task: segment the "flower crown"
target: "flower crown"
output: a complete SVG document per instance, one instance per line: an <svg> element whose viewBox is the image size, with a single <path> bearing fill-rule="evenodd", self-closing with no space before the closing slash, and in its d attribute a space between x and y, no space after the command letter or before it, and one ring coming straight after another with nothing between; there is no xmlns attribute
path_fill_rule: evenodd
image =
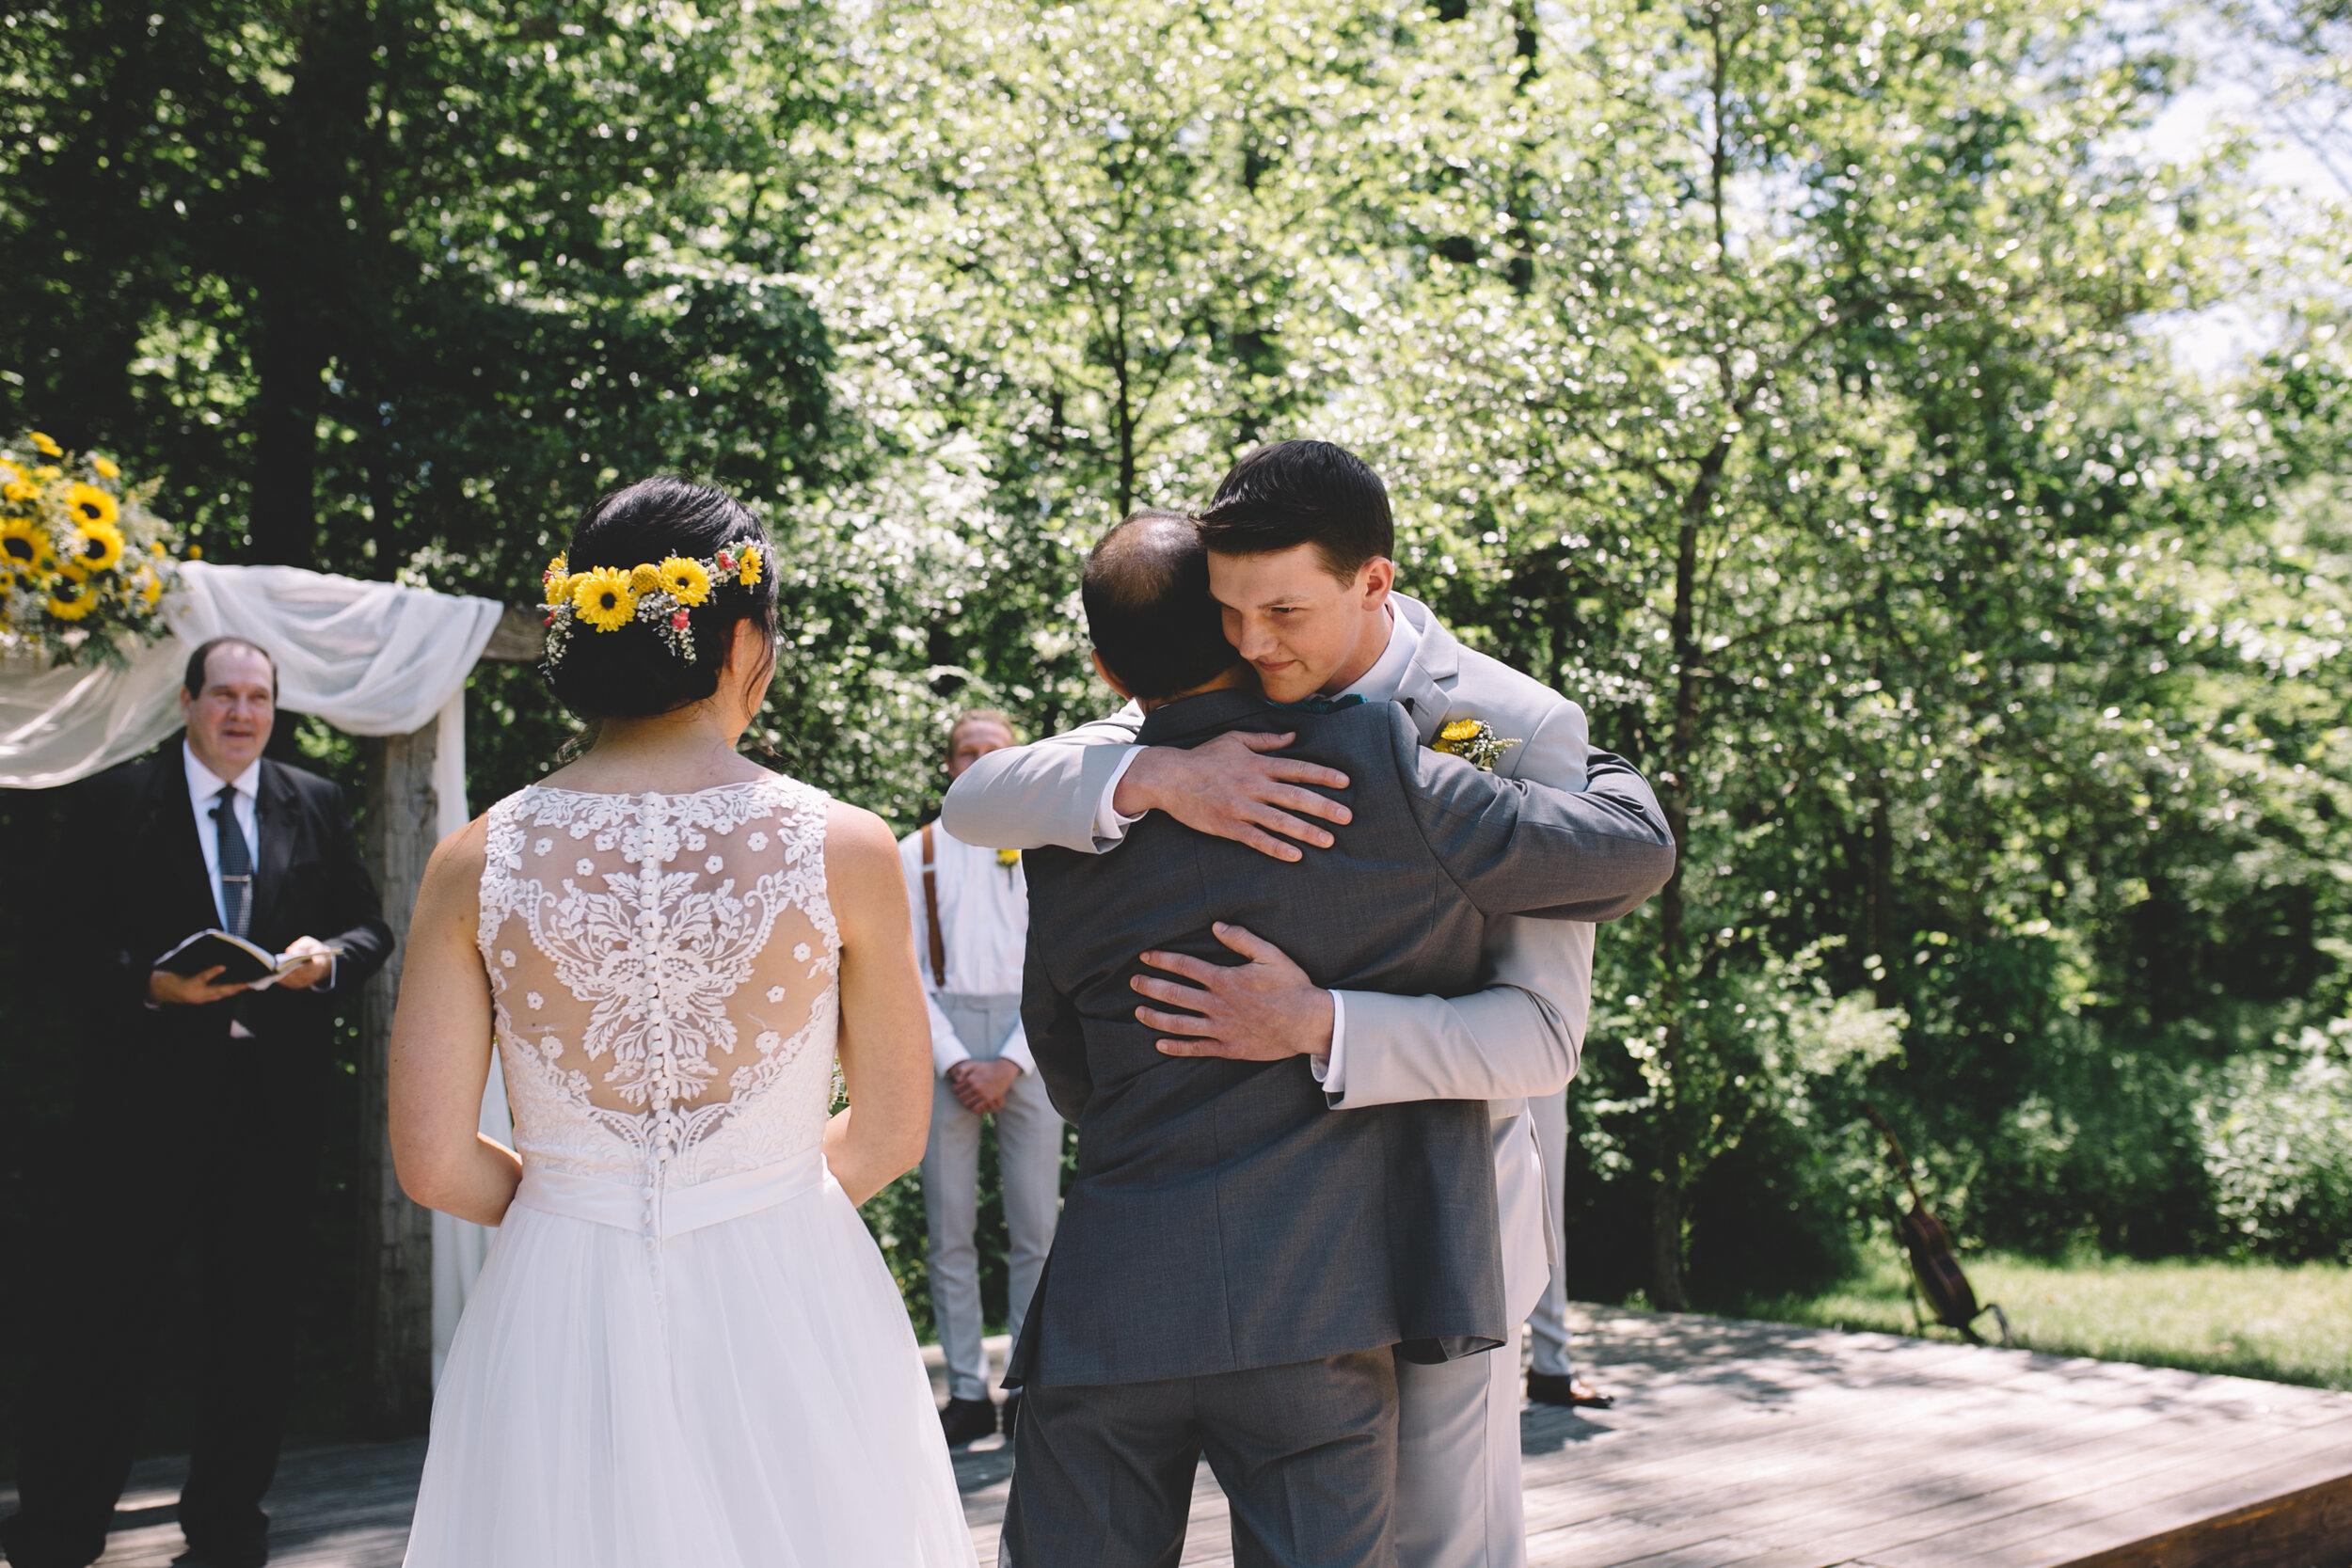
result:
<svg viewBox="0 0 2352 1568"><path fill-rule="evenodd" d="M543 575L545 593L546 658L550 669L561 660L581 624L600 632L616 631L637 620L656 627L674 655L691 665L695 656L689 611L706 602L731 577L746 589L758 585L764 568L760 548L751 541L737 541L700 560L675 556L628 568L606 566L572 573L564 555L555 556Z"/></svg>

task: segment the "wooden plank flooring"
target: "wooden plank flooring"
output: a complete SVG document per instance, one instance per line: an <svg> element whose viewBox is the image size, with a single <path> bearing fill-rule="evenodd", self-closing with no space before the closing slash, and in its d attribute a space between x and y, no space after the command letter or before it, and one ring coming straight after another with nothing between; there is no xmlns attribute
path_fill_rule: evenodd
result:
<svg viewBox="0 0 2352 1568"><path fill-rule="evenodd" d="M1620 1395L1613 1410L1582 1414L1534 1406L1522 1419L1532 1564L1577 1568L2344 1568L2352 1563L2352 1396L2219 1377L1914 1339L1596 1308L1582 1314L1577 1338L1589 1372ZM296 1568L397 1568L423 1449L416 1442L315 1449L288 1457L269 1505L277 1520L273 1562ZM182 1465L167 1461L140 1465L119 1514L103 1568L160 1568L181 1546L173 1511ZM1010 1474L1009 1455L995 1438L956 1456L957 1474L982 1563L992 1565ZM1225 1501L1204 1468L1197 1483L1185 1564L1232 1563Z"/></svg>

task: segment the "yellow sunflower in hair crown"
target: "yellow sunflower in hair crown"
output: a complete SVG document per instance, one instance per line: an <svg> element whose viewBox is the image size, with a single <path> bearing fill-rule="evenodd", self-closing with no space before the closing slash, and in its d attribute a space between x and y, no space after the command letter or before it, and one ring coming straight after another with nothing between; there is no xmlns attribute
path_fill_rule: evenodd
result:
<svg viewBox="0 0 2352 1568"><path fill-rule="evenodd" d="M636 616L638 596L629 572L614 567L594 567L572 578L572 608L581 619L599 631L617 630Z"/></svg>

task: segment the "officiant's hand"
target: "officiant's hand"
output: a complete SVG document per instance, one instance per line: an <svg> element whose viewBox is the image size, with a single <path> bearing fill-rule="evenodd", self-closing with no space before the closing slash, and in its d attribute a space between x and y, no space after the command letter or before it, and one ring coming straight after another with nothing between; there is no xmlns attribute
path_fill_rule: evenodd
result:
<svg viewBox="0 0 2352 1568"><path fill-rule="evenodd" d="M1317 987L1279 948L1238 926L1219 923L1213 928L1219 942L1249 960L1240 965L1220 965L1177 954L1152 951L1140 955L1142 963L1186 977L1197 984L1186 985L1151 975L1136 975L1130 984L1140 993L1187 1009L1198 1017L1139 1006L1135 1016L1147 1027L1184 1037L1159 1039L1158 1050L1172 1055L1269 1061L1298 1054L1326 1054L1331 1048L1334 1007L1330 992Z"/></svg>
<svg viewBox="0 0 2352 1568"><path fill-rule="evenodd" d="M1274 833L1320 848L1331 846L1332 834L1303 817L1315 816L1341 825L1352 820L1348 807L1300 785L1346 788L1348 776L1331 768L1298 760L1265 754L1293 743L1295 734L1265 735L1234 730L1192 749L1154 746L1140 751L1120 780L1113 798L1113 808L1127 817L1157 809L1201 832L1240 843L1277 859L1295 862L1303 851Z"/></svg>
<svg viewBox="0 0 2352 1568"><path fill-rule="evenodd" d="M199 1006L220 1002L248 990L245 983L217 984L213 982L225 971L226 965L216 965L192 975L183 975L160 970L151 972L148 991L151 1001L167 1005Z"/></svg>
<svg viewBox="0 0 2352 1568"><path fill-rule="evenodd" d="M307 935L296 939L285 951L289 955L307 953L313 955L310 961L290 971L276 982L280 987L300 990L307 990L326 980L331 973L333 951L323 942Z"/></svg>

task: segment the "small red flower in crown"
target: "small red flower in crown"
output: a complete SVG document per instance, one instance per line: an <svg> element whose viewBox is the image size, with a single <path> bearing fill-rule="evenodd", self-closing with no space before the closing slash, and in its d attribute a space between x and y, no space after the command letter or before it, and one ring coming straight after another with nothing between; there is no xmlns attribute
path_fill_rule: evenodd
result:
<svg viewBox="0 0 2352 1568"><path fill-rule="evenodd" d="M730 551L722 549L715 556L716 562L723 571L733 571L737 565L737 561Z"/></svg>
<svg viewBox="0 0 2352 1568"><path fill-rule="evenodd" d="M681 610L673 614L671 621L673 627L681 631L686 630L690 624L690 615L688 611Z"/></svg>

